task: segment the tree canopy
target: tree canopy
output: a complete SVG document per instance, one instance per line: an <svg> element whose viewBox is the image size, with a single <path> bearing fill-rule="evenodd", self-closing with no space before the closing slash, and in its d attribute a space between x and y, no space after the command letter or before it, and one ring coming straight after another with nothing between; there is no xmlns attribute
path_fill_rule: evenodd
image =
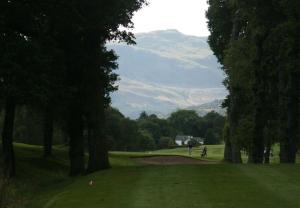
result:
<svg viewBox="0 0 300 208"><path fill-rule="evenodd" d="M228 118L226 144L225 159L234 162L241 162L240 150L243 148L247 149L249 156L249 162L257 163L268 162L266 151L270 151L270 146L276 142L280 142L280 160L284 163L294 163L299 142L299 93L299 47L300 38L296 31L299 31L299 15L295 11L300 8L298 1L287 1L283 0L277 1L251 1L241 0L237 1L225 0L209 0L209 8L207 14L209 30L210 30L209 44L226 72L227 77L224 83L230 93L224 104L227 108Z"/></svg>
<svg viewBox="0 0 300 208"><path fill-rule="evenodd" d="M45 156L51 156L53 129L54 122L59 122L62 129L68 134L70 153L71 175L77 175L85 172L84 155L84 147L85 129L88 129L89 156L88 173L109 167L106 140L104 132L105 122L104 110L110 103L110 93L117 89L114 83L117 79L117 75L112 71L118 67L116 63L117 57L113 51L106 50L105 43L112 40L123 41L130 44L134 43L134 37L132 33L120 28L132 28L133 24L131 20L134 12L147 3L143 0L96 0L88 1L78 0L54 2L49 0L38 2L13 0L1 2L0 13L0 41L1 45L0 54L0 90L2 97L1 101L5 110L2 139L2 144L4 152L6 176L15 176L15 167L13 147L13 138L15 114L16 108L24 107L34 109L38 112L44 111L43 116Z"/></svg>

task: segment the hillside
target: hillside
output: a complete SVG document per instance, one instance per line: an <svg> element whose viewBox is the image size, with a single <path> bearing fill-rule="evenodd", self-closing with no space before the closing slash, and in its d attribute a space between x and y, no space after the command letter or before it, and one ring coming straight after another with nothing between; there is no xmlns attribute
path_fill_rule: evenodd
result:
<svg viewBox="0 0 300 208"><path fill-rule="evenodd" d="M175 30L168 30L164 31L158 31L136 35L136 45L130 46L121 43L111 43L107 46L116 51L119 57L119 69L117 72L120 76L119 91L112 95L113 106L119 108L126 116L137 117L140 112L144 110L162 115L166 115L179 108L186 108L191 106L195 106L210 102L217 99L223 99L227 93L222 84L224 75L207 43L207 37L201 37L187 36Z"/></svg>
<svg viewBox="0 0 300 208"><path fill-rule="evenodd" d="M223 100L214 100L214 101L200 105L196 106L192 106L187 108L189 110L193 110L197 112L200 116L202 116L212 111L214 111L222 115L225 115L226 113L226 109L223 109L221 106L223 102Z"/></svg>

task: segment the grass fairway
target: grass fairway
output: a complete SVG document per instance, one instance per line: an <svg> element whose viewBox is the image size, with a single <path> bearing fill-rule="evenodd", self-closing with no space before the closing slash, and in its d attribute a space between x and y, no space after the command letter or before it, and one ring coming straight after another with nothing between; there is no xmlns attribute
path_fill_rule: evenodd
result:
<svg viewBox="0 0 300 208"><path fill-rule="evenodd" d="M299 173L299 166L281 166L267 167L223 165L206 165L201 166L142 167L122 168L114 169L80 179L69 186L64 188L54 197L49 201L46 207L60 208L105 207L109 208L118 207L147 207L151 208L156 207L168 208L181 207L226 208L241 207L248 208L259 207L263 208L286 207L300 207L300 201L299 196L300 192ZM95 183L93 187L88 186L88 179L94 179Z"/></svg>
<svg viewBox="0 0 300 208"><path fill-rule="evenodd" d="M57 149L55 153L60 159L54 159L41 163L42 159L37 159L41 155L40 148L21 145L17 147L18 156L23 155L22 164L19 168L24 176L20 176L15 182L20 185L16 185L18 194L26 196L28 208L144 208L195 208L274 208L300 208L300 165L294 165L232 165L228 164L198 165L152 166L140 165L129 159L130 156L173 154L186 154L185 150L180 149L161 151L149 153L111 153L112 169L74 179L68 179L65 175L67 170L66 155L65 150ZM209 148L211 152L215 151L215 155L212 159L218 159L219 146ZM93 187L88 184L89 180L95 181ZM31 184L25 178L31 176ZM20 184L26 184L23 188Z"/></svg>

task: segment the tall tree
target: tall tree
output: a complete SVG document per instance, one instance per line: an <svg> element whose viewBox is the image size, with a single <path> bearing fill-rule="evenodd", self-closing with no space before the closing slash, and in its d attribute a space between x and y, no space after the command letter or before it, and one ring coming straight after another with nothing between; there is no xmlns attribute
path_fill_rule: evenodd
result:
<svg viewBox="0 0 300 208"><path fill-rule="evenodd" d="M240 22L239 11L231 1L211 0L208 2L210 6L207 12L207 18L209 19L208 26L211 33L209 37L208 42L218 60L224 67L224 69L228 77L224 82L230 93L227 102L223 103L227 106L228 118L229 138L226 139L225 144L225 153L224 158L228 161L236 163L241 163L240 149L240 145L234 137L238 121L238 117L239 113L238 111L239 102L238 95L239 89L231 84L232 81L230 69L225 66L225 62L226 55L225 51L230 47L230 43L238 39L241 29Z"/></svg>
<svg viewBox="0 0 300 208"><path fill-rule="evenodd" d="M225 159L234 161L234 152L232 159L228 155L232 150L235 142L242 147L247 148L249 155L248 161L254 163L269 162L269 156L270 148L273 142L280 141L281 147L280 157L282 162L294 163L296 155L299 136L297 129L299 125L299 85L295 83L299 78L299 67L298 62L299 52L298 48L299 38L295 32L298 28L299 15L296 11L300 4L296 1L261 1L257 0L249 1L243 0L235 1L211 0L207 16L209 20L209 26L211 33L209 40L211 47L224 67L227 77L225 82L230 94L225 104L228 108L229 137L226 141ZM228 29L232 21L232 34L228 36ZM227 36L226 42L216 41ZM275 133L279 131L278 139ZM231 146L231 151L226 146Z"/></svg>
<svg viewBox="0 0 300 208"><path fill-rule="evenodd" d="M5 169L8 176L15 176L15 170L13 146L13 137L14 125L15 109L17 104L24 104L24 102L36 92L34 89L38 85L41 66L43 66L44 60L37 42L31 38L35 31L34 23L34 19L29 5L23 2L7 1L1 7L1 18L0 40L1 44L0 57L0 61L1 93L5 103L5 117L2 136L2 140L5 163Z"/></svg>
<svg viewBox="0 0 300 208"><path fill-rule="evenodd" d="M83 84L86 91L86 97L88 109L87 112L87 118L91 134L89 140L89 155L88 172L92 172L103 169L110 167L109 166L107 145L104 136L104 125L105 127L104 109L109 97L109 92L116 89L112 88L112 83L117 79L111 71L117 67L115 62L116 56L114 53L107 51L104 46L106 42L115 39L122 40L128 43L133 43L133 34L125 31L120 31L120 26L127 27L132 27L133 23L131 21L134 12L142 7L145 1L143 0L104 1L95 0L87 2L85 1L80 2L80 8L79 12L84 19L82 44L88 61L84 67L85 73Z"/></svg>

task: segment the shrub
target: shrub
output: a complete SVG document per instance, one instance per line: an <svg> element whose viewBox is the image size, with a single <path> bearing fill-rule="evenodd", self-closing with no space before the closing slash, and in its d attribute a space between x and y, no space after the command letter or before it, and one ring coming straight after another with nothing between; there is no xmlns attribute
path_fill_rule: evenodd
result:
<svg viewBox="0 0 300 208"><path fill-rule="evenodd" d="M158 146L159 149L166 149L172 147L174 144L174 142L172 138L168 137L164 137L160 138Z"/></svg>
<svg viewBox="0 0 300 208"><path fill-rule="evenodd" d="M143 151L154 150L155 148L155 141L150 133L146 131L140 131L140 135L138 141L139 139L138 143L138 147L137 147L139 151Z"/></svg>

